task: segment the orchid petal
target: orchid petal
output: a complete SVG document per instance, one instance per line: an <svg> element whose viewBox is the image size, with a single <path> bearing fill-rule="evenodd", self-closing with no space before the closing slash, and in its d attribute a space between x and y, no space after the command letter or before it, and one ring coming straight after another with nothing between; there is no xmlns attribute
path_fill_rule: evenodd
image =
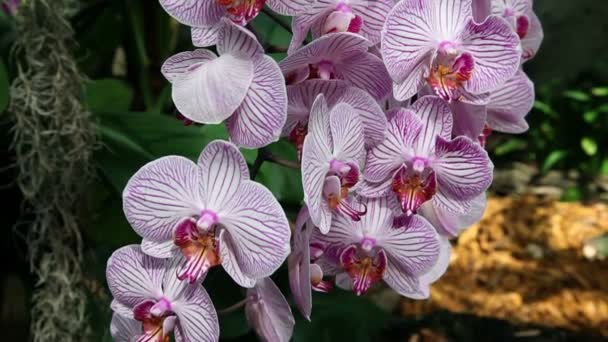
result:
<svg viewBox="0 0 608 342"><path fill-rule="evenodd" d="M448 267L450 262L451 250L451 243L447 237L438 236L439 246L439 252L438 256L437 261L433 267L426 273L419 278L421 286L421 288L427 291L429 290L428 286L438 280L446 271Z"/></svg>
<svg viewBox="0 0 608 342"><path fill-rule="evenodd" d="M206 47L218 44L217 43L217 38L220 25L216 23L216 25L205 27L192 27L191 32L191 39L194 46L199 47Z"/></svg>
<svg viewBox="0 0 608 342"><path fill-rule="evenodd" d="M487 107L487 122L493 130L506 133L524 133L529 127L524 117L530 112L534 104L535 94L534 89L534 85L524 72L520 70L516 75L499 89L491 93L490 102Z"/></svg>
<svg viewBox="0 0 608 342"><path fill-rule="evenodd" d="M387 15L394 6L394 0L376 0L378 1L357 2L353 2L352 7L352 11L357 15L361 16L363 24L359 33L368 39L373 45L380 41L381 32L386 19Z"/></svg>
<svg viewBox="0 0 608 342"><path fill-rule="evenodd" d="M271 9L275 12L285 16L294 16L304 14L310 12L309 8L312 0L267 0L266 3Z"/></svg>
<svg viewBox="0 0 608 342"><path fill-rule="evenodd" d="M400 83L393 83L393 95L396 100L401 101L409 101L417 93L419 89L423 88L425 82L425 76L428 72L428 67L415 67L411 73L406 76L404 80ZM421 65L429 61L425 59L420 59Z"/></svg>
<svg viewBox="0 0 608 342"><path fill-rule="evenodd" d="M196 68L199 65L217 58L215 54L208 50L200 49L192 51L188 51L176 54L167 59L161 67L161 71L163 75L168 81L172 82L188 74L191 70Z"/></svg>
<svg viewBox="0 0 608 342"><path fill-rule="evenodd" d="M154 258L143 253L138 245L129 245L116 250L108 260L106 271L106 277L109 288L115 300L127 306L132 308L144 301L150 299L156 299L160 297L162 293L161 285L165 262L164 260Z"/></svg>
<svg viewBox="0 0 608 342"><path fill-rule="evenodd" d="M448 213L455 214L463 215L468 213L471 209L471 201L467 200L458 199L453 196L446 190L439 186L436 193L432 199L433 206Z"/></svg>
<svg viewBox="0 0 608 342"><path fill-rule="evenodd" d="M349 105L358 113L365 136L365 146L370 147L374 146L382 142L387 130L387 120L385 115L383 115L382 109L374 99L374 98L364 91L358 88L348 86L340 96L333 97L327 94L328 102L330 106L336 103L345 103Z"/></svg>
<svg viewBox="0 0 608 342"><path fill-rule="evenodd" d="M419 210L419 214L428 220L438 231L440 235L445 235L449 237L456 237L462 230L467 228L480 220L485 210L486 204L486 197L484 193L470 201L467 206L468 210L464 213L460 213L447 210L439 206L435 206L433 201L428 202L423 204Z"/></svg>
<svg viewBox="0 0 608 342"><path fill-rule="evenodd" d="M417 215L415 215L410 218L406 227L393 228L391 222L381 225L376 233L378 246L385 250L390 260L392 265L412 276L419 276L428 272L437 261L439 250L439 245L438 234L428 221ZM378 206L384 211L391 212L387 202L382 202L385 206Z"/></svg>
<svg viewBox="0 0 608 342"><path fill-rule="evenodd" d="M459 101L454 101L450 104L450 108L453 114L454 121L453 126L453 136L466 136L473 140L476 140L482 132L487 120L487 111L486 106L474 105Z"/></svg>
<svg viewBox="0 0 608 342"><path fill-rule="evenodd" d="M212 25L218 22L226 13L226 9L216 1L184 0L160 0L161 6L173 17L181 23L188 26L195 26L199 27Z"/></svg>
<svg viewBox="0 0 608 342"><path fill-rule="evenodd" d="M249 296L256 299L250 300L245 307L245 311L247 319L253 327L257 334L265 341L288 342L292 335L295 321L288 303L279 289L270 278L264 278L257 281L254 288L247 291Z"/></svg>
<svg viewBox="0 0 608 342"><path fill-rule="evenodd" d="M172 303L172 308L178 318L177 330L179 331L179 339L177 338L178 334L176 336L176 341L199 342L214 342L219 340L219 324L217 315L209 296L203 287L199 285L189 285L189 287L182 297Z"/></svg>
<svg viewBox="0 0 608 342"><path fill-rule="evenodd" d="M175 244L173 240L167 240L162 242L158 242L153 240L145 239L145 237L142 241L141 246L142 251L146 254L152 256L156 258L168 258L172 257L177 250Z"/></svg>
<svg viewBox="0 0 608 342"><path fill-rule="evenodd" d="M522 62L528 61L534 57L537 53L544 38L544 34L542 26L540 20L534 12L530 11L529 10L528 14L530 21L530 26L529 30L527 34L521 41L523 52L522 58Z"/></svg>
<svg viewBox="0 0 608 342"><path fill-rule="evenodd" d="M419 117L413 111L405 109L400 109L398 113L391 119L385 140L380 144L368 151L364 174L366 180L370 182L384 182L405 160L408 153L413 153L412 148L422 129L422 123Z"/></svg>
<svg viewBox="0 0 608 342"><path fill-rule="evenodd" d="M315 21L319 20L319 14L317 13L315 14L306 14L295 16L292 20L292 38L288 50L288 55L292 54L300 48L302 44L305 40L309 32Z"/></svg>
<svg viewBox="0 0 608 342"><path fill-rule="evenodd" d="M344 59L339 63L334 64L334 70L336 74L336 78L347 81L353 86L357 87L366 91L376 99L381 100L385 98L391 91L391 85L390 78L382 61L380 58L370 53L361 53Z"/></svg>
<svg viewBox="0 0 608 342"><path fill-rule="evenodd" d="M249 179L249 173L246 162L239 150L234 144L220 140L215 140L208 144L199 156L198 163L202 171L202 177L201 186L205 189L207 209L212 209L219 213L225 208L227 203L231 201L238 191L243 181Z"/></svg>
<svg viewBox="0 0 608 342"><path fill-rule="evenodd" d="M219 29L217 39L217 50L220 55L230 54L237 57L249 59L264 53L264 50L253 33L252 33L243 27L234 23L228 19L224 19Z"/></svg>
<svg viewBox="0 0 608 342"><path fill-rule="evenodd" d="M352 161L362 161L365 156L364 144L361 138L363 132L361 122L351 106L345 103L339 103L331 110L330 117L330 125L333 143L333 155L337 160Z"/></svg>
<svg viewBox="0 0 608 342"><path fill-rule="evenodd" d="M425 291L420 283L418 277L410 275L398 267L398 261L393 260L389 255L386 269L383 276L383 279L387 284L390 287L398 293L403 296L414 299L424 299L428 298L428 291Z"/></svg>
<svg viewBox="0 0 608 342"><path fill-rule="evenodd" d="M200 171L193 162L185 158L176 156L169 156L152 161L144 166L133 175L127 184L123 192L123 209L127 219L135 231L142 237L160 242L171 239L175 226L182 218L191 216L198 213L203 204L200 193L198 190L201 177Z"/></svg>
<svg viewBox="0 0 608 342"><path fill-rule="evenodd" d="M484 21L492 12L492 0L472 0L472 12L474 20L479 23Z"/></svg>
<svg viewBox="0 0 608 342"><path fill-rule="evenodd" d="M461 136L451 141L447 141L440 137L437 138L436 151L436 159L433 165L433 169L435 170L439 187L448 194L456 199L463 200L469 200L482 194L491 185L493 166L485 150L480 146L468 138Z"/></svg>
<svg viewBox="0 0 608 342"><path fill-rule="evenodd" d="M310 236L314 227L310 224L308 211L305 206L297 217L300 218L303 212L306 218L306 222L300 222L296 221L294 232L292 253L288 256L289 283L295 302L303 316L310 321L312 306L311 282L310 281L311 276L310 261Z"/></svg>
<svg viewBox="0 0 608 342"><path fill-rule="evenodd" d="M495 16L490 16L482 24L476 24L471 18L465 27L461 37L462 43L462 47L473 56L475 65L472 76L465 84L465 89L474 94L478 94L495 90L501 86L515 74L519 67L520 56L521 52L519 46L519 38L509 26L507 22L500 18Z"/></svg>
<svg viewBox="0 0 608 342"><path fill-rule="evenodd" d="M226 230L222 230L219 235L220 259L221 257L223 268L238 285L245 288L252 288L255 284L256 280L244 274L240 267L236 253L237 246L233 241L229 234Z"/></svg>
<svg viewBox="0 0 608 342"><path fill-rule="evenodd" d="M113 299L110 304L110 308L111 308L113 312L123 317L134 319L134 315L133 308L126 305L115 299Z"/></svg>
<svg viewBox="0 0 608 342"><path fill-rule="evenodd" d="M259 148L278 140L287 115L287 96L283 77L279 68L275 61L270 56L260 56L254 62L254 75L252 83L242 104L228 121L228 128L232 141L237 145L249 148Z"/></svg>
<svg viewBox="0 0 608 342"><path fill-rule="evenodd" d="M111 335L115 342L134 342L137 338L143 334L142 323L134 319L125 317L115 313L112 316L110 328Z"/></svg>
<svg viewBox="0 0 608 342"><path fill-rule="evenodd" d="M197 123L214 124L220 123L229 117L242 103L252 82L254 71L253 61L236 57L230 54L225 54L213 60L206 62L173 82L172 96L175 106L183 116Z"/></svg>
<svg viewBox="0 0 608 342"><path fill-rule="evenodd" d="M452 115L448 106L445 101L435 96L426 96L419 99L409 108L419 116L422 122L422 129L415 145L415 150L418 155L429 155L435 150L435 145L436 137L441 137L445 139L450 139L452 135L452 126L453 124Z"/></svg>
<svg viewBox="0 0 608 342"><path fill-rule="evenodd" d="M241 184L238 194L229 205L229 211L220 214L220 223L229 233L235 248L234 254L241 271L248 277L258 279L269 276L279 268L289 253L290 249L289 244L291 232L288 221L279 203L268 189L255 182L246 181Z"/></svg>

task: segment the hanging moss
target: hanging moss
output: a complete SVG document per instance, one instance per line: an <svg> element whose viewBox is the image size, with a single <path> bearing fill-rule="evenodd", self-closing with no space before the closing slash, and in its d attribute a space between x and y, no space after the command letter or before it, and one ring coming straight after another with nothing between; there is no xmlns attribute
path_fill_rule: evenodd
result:
<svg viewBox="0 0 608 342"><path fill-rule="evenodd" d="M85 223L82 204L86 188L93 174L91 160L97 141L91 114L82 106L82 79L71 51L73 44L73 31L67 19L74 10L75 0L27 0L20 7L16 17L17 39L13 57L17 60L18 74L11 88L10 112L14 114L14 136L13 147L17 158L16 163L19 173L17 181L25 199L23 227L27 227L27 239L31 269L38 280L32 300L32 332L34 342L57 341L80 341L87 340L88 329L85 310L86 302L86 292L83 286L81 226Z"/></svg>

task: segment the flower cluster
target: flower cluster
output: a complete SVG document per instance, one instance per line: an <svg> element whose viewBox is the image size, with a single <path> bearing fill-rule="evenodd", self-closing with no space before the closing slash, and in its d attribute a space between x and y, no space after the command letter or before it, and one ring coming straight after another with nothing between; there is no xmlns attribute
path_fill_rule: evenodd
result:
<svg viewBox="0 0 608 342"><path fill-rule="evenodd" d="M191 27L194 46L216 46L217 54L204 49L180 53L166 60L161 72L172 85L172 100L182 116L197 124L226 124L231 142L215 140L205 147L196 163L179 156L163 157L142 167L129 181L123 193L123 207L127 220L143 240L141 244L120 248L108 260L107 279L113 298L112 334L117 341L168 341L173 333L177 341L216 341L219 337L218 316L202 284L211 267L221 266L236 284L247 289L244 304L248 321L263 341L288 341L295 323L287 301L269 277L287 260L291 291L304 318L311 319L312 291L329 292L336 286L361 296L381 281L403 296L418 299L428 298L430 285L444 273L450 261L450 240L481 217L485 207L485 193L492 180L493 165L484 147L491 132L520 133L528 128L525 118L534 100L534 88L521 66L535 55L543 38L542 28L532 9L532 0L240 0L159 0L166 11L178 21ZM239 148L262 148L283 137L293 144L302 166L303 206L292 230L280 205L269 190L250 179L248 168ZM286 57L279 64L269 57L247 25L266 5L279 14L292 16L293 38ZM303 45L310 31L314 41Z"/></svg>

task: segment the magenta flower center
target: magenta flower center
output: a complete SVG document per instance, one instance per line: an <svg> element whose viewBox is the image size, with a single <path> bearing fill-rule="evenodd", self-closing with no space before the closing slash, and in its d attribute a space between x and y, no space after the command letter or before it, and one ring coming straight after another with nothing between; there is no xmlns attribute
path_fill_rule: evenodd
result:
<svg viewBox="0 0 608 342"><path fill-rule="evenodd" d="M178 274L178 278L181 280L187 279L190 283L194 283L212 267L220 264L219 246L215 231L216 226L218 223L218 218L216 214L210 211L203 211L197 221L193 218L187 219L181 222L175 231L174 242L176 246L180 249L186 260Z"/></svg>
<svg viewBox="0 0 608 342"><path fill-rule="evenodd" d="M312 79L322 79L327 80L335 78L333 66L332 62L327 60L323 60L317 63L308 65L310 69L309 78Z"/></svg>
<svg viewBox="0 0 608 342"><path fill-rule="evenodd" d="M324 26L323 33L347 32L358 33L361 29L363 22L361 17L353 13L351 7L341 1L336 7L334 11L329 14L325 21Z"/></svg>
<svg viewBox="0 0 608 342"><path fill-rule="evenodd" d="M392 186L392 190L397 196L401 205L402 211L408 216L415 214L422 204L431 199L436 192L436 179L434 171L421 159L414 158L410 168L404 163L395 174L393 178Z"/></svg>
<svg viewBox="0 0 608 342"><path fill-rule="evenodd" d="M170 302L166 298L162 298L158 301L150 300L138 304L133 310L134 318L138 321L142 322L143 326L143 334L137 341L162 342L169 342L170 340L169 334L173 330L175 323L175 315L172 311Z"/></svg>
<svg viewBox="0 0 608 342"><path fill-rule="evenodd" d="M251 20L257 16L260 11L264 6L266 0L218 0L218 3L223 6L226 7L227 11L230 15L232 21L238 24L244 25Z"/></svg>
<svg viewBox="0 0 608 342"><path fill-rule="evenodd" d="M436 94L446 101L450 102L458 99L458 90L462 88L465 82L469 80L472 76L474 65L473 57L468 52L461 53L455 44L445 41L440 43L435 57L432 63L429 77L427 81Z"/></svg>
<svg viewBox="0 0 608 342"><path fill-rule="evenodd" d="M384 250L380 249L376 251L365 251L363 248L359 249L356 245L352 245L343 250L340 256L340 261L341 265L353 281L353 290L357 296L365 294L369 289L373 285L381 280L385 271L387 262L387 258Z"/></svg>

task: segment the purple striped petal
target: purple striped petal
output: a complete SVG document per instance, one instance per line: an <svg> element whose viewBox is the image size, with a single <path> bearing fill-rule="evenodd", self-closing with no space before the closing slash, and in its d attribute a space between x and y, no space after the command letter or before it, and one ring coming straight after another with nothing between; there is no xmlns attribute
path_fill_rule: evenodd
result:
<svg viewBox="0 0 608 342"><path fill-rule="evenodd" d="M162 280L165 264L164 260L154 258L143 253L138 245L129 245L116 250L109 259L107 263L106 273L106 277L110 291L115 300L128 307L132 308L144 301L150 299L157 299L161 297L163 293L162 288Z"/></svg>
<svg viewBox="0 0 608 342"><path fill-rule="evenodd" d="M310 321L310 317L312 308L312 297L310 259L310 236L314 227L310 221L307 207L304 206L298 215L295 225L293 237L293 244L292 251L288 258L289 283L295 303L303 316Z"/></svg>
<svg viewBox="0 0 608 342"><path fill-rule="evenodd" d="M458 136L462 135L468 137L473 140L476 140L482 132L486 124L487 114L486 106L478 105L474 105L459 101L454 101L450 104L450 108L453 114L454 121L453 126L453 135Z"/></svg>
<svg viewBox="0 0 608 342"><path fill-rule="evenodd" d="M507 22L500 18L495 16L490 16L482 24L476 24L471 18L468 22L460 38L462 42L462 47L473 56L475 64L471 79L466 82L465 89L474 94L478 94L495 90L503 84L515 74L519 67L520 55L519 39L509 26Z"/></svg>
<svg viewBox="0 0 608 342"><path fill-rule="evenodd" d="M199 156L198 163L202 171L202 179L201 184L205 192L207 209L211 209L218 213L222 212L230 201L235 197L243 181L249 180L249 173L245 159L234 144L220 140L215 140L208 144Z"/></svg>
<svg viewBox="0 0 608 342"><path fill-rule="evenodd" d="M422 123L419 117L413 111L406 109L400 109L390 121L388 131L385 140L380 144L368 151L367 160L364 171L365 179L370 182L383 182L405 161L407 157L413 155L413 148L415 143L419 136L422 129Z"/></svg>
<svg viewBox="0 0 608 342"><path fill-rule="evenodd" d="M449 213L456 214L467 214L471 209L471 201L463 200L455 198L451 194L439 187L435 195L433 196L432 201L433 206L439 209Z"/></svg>
<svg viewBox="0 0 608 342"><path fill-rule="evenodd" d="M180 299L172 303L172 308L178 318L176 337L176 341L183 341L192 342L196 341L207 342L214 342L219 340L219 324L217 315L209 296L203 287L199 285L190 286L190 287L184 291L183 295Z"/></svg>
<svg viewBox="0 0 608 342"><path fill-rule="evenodd" d="M460 213L447 210L442 207L434 205L434 201L430 201L422 205L418 213L425 218L436 228L440 235L451 237L457 237L462 230L467 228L479 221L484 213L486 205L486 198L485 193L471 200L467 205L468 209L465 213Z"/></svg>
<svg viewBox="0 0 608 342"><path fill-rule="evenodd" d="M432 166L436 173L437 179L439 186L445 193L459 200L470 200L486 191L492 180L492 176L493 166L486 152L482 147L466 137L461 136L449 141L445 140L440 137L437 138L436 149L436 158Z"/></svg>
<svg viewBox="0 0 608 342"><path fill-rule="evenodd" d="M300 48L302 44L305 40L309 32L315 21L319 20L322 13L316 13L314 14L306 14L295 16L292 20L292 38L288 50L288 55L292 54Z"/></svg>
<svg viewBox="0 0 608 342"><path fill-rule="evenodd" d="M418 277L410 275L406 271L399 269L399 262L389 257L387 259L387 266L383 275L383 279L389 287L390 287L398 293L403 296L414 299L424 299L428 298L428 291L425 291L424 286L420 284L420 281Z"/></svg>
<svg viewBox="0 0 608 342"><path fill-rule="evenodd" d="M204 0L160 0L160 4L165 10L169 14L181 23L190 26L210 26L216 24L226 13L226 9L216 1Z"/></svg>
<svg viewBox="0 0 608 342"><path fill-rule="evenodd" d="M223 268L238 285L245 288L252 288L255 284L256 280L244 274L240 267L236 253L237 249L237 245L235 245L230 235L226 230L221 230L219 237L219 242L221 263Z"/></svg>
<svg viewBox="0 0 608 342"><path fill-rule="evenodd" d="M198 50L184 52L176 54L165 61L161 68L161 71L164 77L170 82L172 82L182 77L206 62L211 61L218 57L210 51L202 49L196 49Z"/></svg>
<svg viewBox="0 0 608 342"><path fill-rule="evenodd" d="M409 109L416 113L420 118L422 122L422 129L415 144L415 151L418 156L428 156L434 152L436 137L441 137L445 139L450 139L452 135L452 127L453 123L452 116L450 109L446 102L436 96L425 96L417 100Z"/></svg>
<svg viewBox="0 0 608 342"><path fill-rule="evenodd" d="M380 42L381 33L384 23L389 12L394 7L394 0L379 0L375 1L369 1L357 3L358 2L353 2L352 9L355 14L361 16L363 24L359 33L366 38L373 44Z"/></svg>
<svg viewBox="0 0 608 342"><path fill-rule="evenodd" d="M424 66L429 61L426 59L420 59L421 66L413 69L411 73L407 75L405 79L400 83L393 83L393 95L396 100L401 101L409 101L417 93L419 89L423 88L425 83L426 83L425 76L428 72L428 67Z"/></svg>
<svg viewBox="0 0 608 342"><path fill-rule="evenodd" d="M361 122L351 106L345 103L339 103L331 110L330 117L330 125L333 144L333 156L339 160L356 162L357 164L361 165L365 157L364 143L362 138L363 132Z"/></svg>
<svg viewBox="0 0 608 342"><path fill-rule="evenodd" d="M238 194L229 205L225 213L220 213L220 222L230 235L234 249L233 253L241 270L247 277L258 279L269 276L279 268L291 250L289 244L291 233L288 221L279 203L268 189L255 182L246 181L241 184Z"/></svg>
<svg viewBox="0 0 608 342"><path fill-rule="evenodd" d="M330 133L329 115L325 99L323 95L319 95L316 100L311 109L308 133L304 141L302 157L302 181L304 193L304 201L308 207L313 222L325 231L329 230L329 226L331 219L331 213L327 205L323 200L323 189L326 175L329 170L329 162L332 156L331 146L332 144Z"/></svg>
<svg viewBox="0 0 608 342"><path fill-rule="evenodd" d="M217 50L219 55L230 54L242 58L249 59L259 55L264 54L264 50L253 33L252 33L243 27L234 23L228 19L224 19L221 24L218 32L217 43Z"/></svg>
<svg viewBox="0 0 608 342"><path fill-rule="evenodd" d="M358 35L345 32L343 33L337 33L324 36L317 39L311 43L299 49L279 63L284 75L296 70L303 66L311 64L317 63L323 60L331 61L335 66L348 58L362 53L366 53L369 46L369 41Z"/></svg>
<svg viewBox="0 0 608 342"><path fill-rule="evenodd" d="M295 16L303 14L309 13L312 0L266 0L266 5L274 11L282 15L289 16Z"/></svg>
<svg viewBox="0 0 608 342"><path fill-rule="evenodd" d="M236 57L230 54L226 54L216 59L206 62L173 82L172 96L175 106L183 116L197 123L214 124L220 123L229 117L242 103L252 82L254 71L253 61Z"/></svg>
<svg viewBox="0 0 608 342"><path fill-rule="evenodd" d="M532 0L504 0L502 1L492 1L492 14L499 15L504 15L510 13L514 14L517 13L526 13L532 10Z"/></svg>
<svg viewBox="0 0 608 342"><path fill-rule="evenodd" d="M253 289L247 289L247 295L250 299L246 305L245 312L248 321L252 326L260 338L265 341L288 342L292 336L295 323L289 304L278 288L270 278L264 278L258 281Z"/></svg>
<svg viewBox="0 0 608 342"><path fill-rule="evenodd" d="M249 148L260 148L278 140L287 115L287 96L283 76L276 62L270 56L259 56L254 61L254 75L252 83L243 102L227 123L231 139L237 145Z"/></svg>
<svg viewBox="0 0 608 342"><path fill-rule="evenodd" d="M185 294L189 291L198 286L203 282L205 275L200 278L197 283L192 284L189 282L180 280L178 276L186 261L185 257L180 253L176 253L171 259L167 259L166 261L164 274L162 280L163 292L163 296L171 302L182 301Z"/></svg>
<svg viewBox="0 0 608 342"><path fill-rule="evenodd" d="M334 96L327 95L329 105L332 106L336 103L344 103L349 105L353 108L354 112L359 114L359 118L361 122L365 136L365 146L370 147L374 146L382 142L387 130L387 121L386 117L383 113L382 109L374 99L374 98L364 91L358 88L348 87L344 91L340 96Z"/></svg>
<svg viewBox="0 0 608 342"><path fill-rule="evenodd" d="M450 262L451 250L452 249L450 241L447 237L438 236L439 246L439 252L438 256L437 261L433 267L426 273L419 278L422 289L429 295L430 285L436 281L446 272Z"/></svg>
<svg viewBox="0 0 608 342"><path fill-rule="evenodd" d="M383 100L391 92L391 83L387 72L381 59L370 53L362 53L344 59L338 64L334 64L334 70L336 74L336 78L344 80L356 87L365 90L376 99Z"/></svg>
<svg viewBox="0 0 608 342"><path fill-rule="evenodd" d="M173 240L167 240L162 242L158 242L153 240L149 240L144 238L142 241L141 246L142 251L146 254L152 256L156 258L168 258L172 257L177 250L175 244Z"/></svg>
<svg viewBox="0 0 608 342"><path fill-rule="evenodd" d="M384 249L394 266L411 276L419 276L425 274L434 266L438 259L439 251L439 242L438 234L428 221L418 215L414 215L409 220L406 227L393 228L392 224L392 220L382 225L375 234L378 246ZM384 200L384 210L392 214L392 210L390 209L386 200ZM381 201L378 199L371 201Z"/></svg>
<svg viewBox="0 0 608 342"><path fill-rule="evenodd" d="M528 130L529 126L525 120L525 116L530 112L534 104L535 94L534 89L534 85L524 72L520 70L515 76L499 89L491 93L490 101L487 107L487 122L493 130L506 133L522 133Z"/></svg>
<svg viewBox="0 0 608 342"><path fill-rule="evenodd" d="M218 44L217 43L217 39L220 23L212 26L202 27L192 27L191 32L191 39L194 46L199 47L206 47Z"/></svg>
<svg viewBox="0 0 608 342"><path fill-rule="evenodd" d="M176 156L169 156L152 161L144 166L133 175L127 184L123 192L123 210L128 221L136 232L141 236L151 240L162 242L172 239L175 226L182 218L191 216L199 213L203 206L203 201L200 191L201 174L197 166L191 161L185 158Z"/></svg>
<svg viewBox="0 0 608 342"><path fill-rule="evenodd" d="M115 313L112 316L110 328L111 335L115 342L131 342L135 341L143 334L142 323L134 319L125 317Z"/></svg>

